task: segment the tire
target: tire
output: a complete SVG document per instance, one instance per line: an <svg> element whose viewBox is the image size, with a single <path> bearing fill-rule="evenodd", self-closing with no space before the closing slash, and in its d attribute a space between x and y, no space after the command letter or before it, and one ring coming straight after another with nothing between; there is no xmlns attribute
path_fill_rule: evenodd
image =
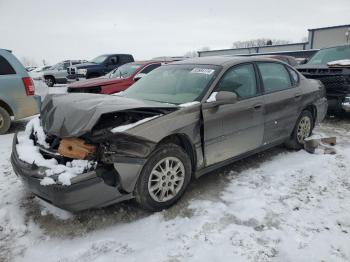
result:
<svg viewBox="0 0 350 262"><path fill-rule="evenodd" d="M312 113L308 110L303 110L297 121L291 136L288 141L287 140L285 144L287 148L291 149L298 150L302 149L304 145L303 142L305 138L310 136L312 132L314 125L314 121Z"/></svg>
<svg viewBox="0 0 350 262"><path fill-rule="evenodd" d="M8 111L1 107L0 108L0 135L4 134L9 130L11 123L11 119L9 114Z"/></svg>
<svg viewBox="0 0 350 262"><path fill-rule="evenodd" d="M135 188L135 194L136 200L141 207L146 210L156 212L168 208L178 201L185 191L191 179L191 160L184 150L179 146L175 144L165 144L158 147L150 156L142 170ZM168 168L165 166L168 160ZM162 168L169 170L162 171Z"/></svg>
<svg viewBox="0 0 350 262"><path fill-rule="evenodd" d="M53 87L55 83L55 78L51 76L47 76L46 78L45 76L45 83L46 83L48 87Z"/></svg>

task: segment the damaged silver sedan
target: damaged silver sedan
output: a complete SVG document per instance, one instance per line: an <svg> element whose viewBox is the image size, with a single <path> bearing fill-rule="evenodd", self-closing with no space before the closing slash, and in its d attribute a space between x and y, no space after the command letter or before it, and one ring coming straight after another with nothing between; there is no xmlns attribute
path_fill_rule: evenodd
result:
<svg viewBox="0 0 350 262"><path fill-rule="evenodd" d="M264 58L222 57L210 57L187 60L166 65L153 71L119 95L74 94L49 96L43 102L40 118L30 121L25 131L14 136L11 161L15 172L35 195L61 208L73 211L106 206L120 201L135 198L142 208L153 211L159 211L172 205L183 195L192 177L197 178L210 171L244 157L283 143L291 148L298 149L302 147L304 139L310 135L316 123L323 120L327 107L324 89L320 81L308 80L288 65L273 59Z"/></svg>

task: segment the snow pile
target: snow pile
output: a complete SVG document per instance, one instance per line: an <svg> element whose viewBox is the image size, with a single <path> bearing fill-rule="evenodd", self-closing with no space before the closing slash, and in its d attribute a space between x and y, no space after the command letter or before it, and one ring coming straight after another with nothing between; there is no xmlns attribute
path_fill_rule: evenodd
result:
<svg viewBox="0 0 350 262"><path fill-rule="evenodd" d="M45 148L49 148L49 144L45 141L46 137L42 127L41 128L40 118L38 117L34 117L36 118L31 119L26 126L25 130L25 134L29 137L30 136L32 131L33 131L33 134L36 135L37 139L37 143L45 147Z"/></svg>
<svg viewBox="0 0 350 262"><path fill-rule="evenodd" d="M206 102L215 102L216 100L216 98L217 92L213 92L207 100Z"/></svg>
<svg viewBox="0 0 350 262"><path fill-rule="evenodd" d="M184 104L179 104L179 107L184 107L182 108L188 107L199 104L201 102L196 101L192 101L194 102L182 103Z"/></svg>
<svg viewBox="0 0 350 262"><path fill-rule="evenodd" d="M327 63L328 66L350 66L350 59L342 59L344 60L340 60L332 61Z"/></svg>
<svg viewBox="0 0 350 262"><path fill-rule="evenodd" d="M45 168L45 173L46 177L42 178L41 185L51 185L56 183L52 176L58 175L57 180L59 182L63 185L71 185L70 179L96 166L96 162L85 160L74 160L65 164L67 165L58 164L57 160L53 158L51 159L45 159L40 152L38 147L34 145L34 141L30 137L32 130L36 135L38 139L38 143L43 146L47 148L49 147L45 140L45 134L40 124L40 120L37 116L29 121L24 132L18 133L18 143L16 147L19 158L23 161L29 164L35 163L38 166Z"/></svg>
<svg viewBox="0 0 350 262"><path fill-rule="evenodd" d="M134 127L149 121L159 117L163 115L156 115L156 116L145 118L136 122L129 124L125 125L121 125L112 129L111 131L112 133L123 132Z"/></svg>

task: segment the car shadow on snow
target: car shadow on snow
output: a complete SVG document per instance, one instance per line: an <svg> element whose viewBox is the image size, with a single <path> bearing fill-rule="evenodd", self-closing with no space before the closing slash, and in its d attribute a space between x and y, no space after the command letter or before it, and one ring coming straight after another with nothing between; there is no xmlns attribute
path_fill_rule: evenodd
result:
<svg viewBox="0 0 350 262"><path fill-rule="evenodd" d="M55 237L74 238L96 230L103 229L120 224L123 224L139 220L152 215L152 213L145 211L138 207L135 201L131 200L103 208L84 211L78 213L72 214L54 207L43 202L32 195L29 195L24 197L22 206L25 210L27 218L32 220L49 235ZM193 210L189 206L192 200L200 200L221 201L220 197L228 183L243 171L252 168L259 167L261 163L270 159L282 152L287 151L282 147L276 147L266 151L241 160L212 172L192 181L189 186L185 194L177 204L166 210L161 212L165 220L169 220L179 217L187 217L189 218L193 216ZM69 215L63 218L59 213L66 212Z"/></svg>
<svg viewBox="0 0 350 262"><path fill-rule="evenodd" d="M15 121L14 120L11 124L10 128L7 133L9 134L18 132L26 130L25 129L26 125L30 119L31 118L26 118L24 119Z"/></svg>

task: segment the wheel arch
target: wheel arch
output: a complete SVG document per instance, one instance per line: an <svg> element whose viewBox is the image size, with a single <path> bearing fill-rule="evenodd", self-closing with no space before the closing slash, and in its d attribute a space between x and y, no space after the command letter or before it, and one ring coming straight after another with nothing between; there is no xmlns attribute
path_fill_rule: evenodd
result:
<svg viewBox="0 0 350 262"><path fill-rule="evenodd" d="M10 115L10 116L14 116L14 113L11 107L4 101L0 99L0 107L4 108Z"/></svg>
<svg viewBox="0 0 350 262"><path fill-rule="evenodd" d="M157 144L160 145L168 143L173 143L178 145L189 155L191 162L192 173L193 172L194 172L196 168L196 164L197 158L195 148L189 137L185 134L179 133L175 134L172 134L165 137Z"/></svg>
<svg viewBox="0 0 350 262"><path fill-rule="evenodd" d="M313 117L313 126L314 126L317 119L317 109L315 105L311 104L309 105L308 105L305 107L304 108L302 111L306 111L304 110L310 111Z"/></svg>

